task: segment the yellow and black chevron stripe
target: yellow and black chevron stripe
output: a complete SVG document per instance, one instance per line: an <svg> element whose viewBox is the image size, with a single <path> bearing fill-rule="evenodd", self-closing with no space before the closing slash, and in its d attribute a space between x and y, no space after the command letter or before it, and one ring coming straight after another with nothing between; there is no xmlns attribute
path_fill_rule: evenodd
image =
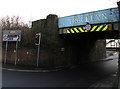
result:
<svg viewBox="0 0 120 89"><path fill-rule="evenodd" d="M104 31L108 30L109 26L110 25L101 25L97 26L93 26L90 30L85 30L81 27L71 28L66 30L66 34L67 32L68 34L71 33L75 33L88 32L93 32Z"/></svg>

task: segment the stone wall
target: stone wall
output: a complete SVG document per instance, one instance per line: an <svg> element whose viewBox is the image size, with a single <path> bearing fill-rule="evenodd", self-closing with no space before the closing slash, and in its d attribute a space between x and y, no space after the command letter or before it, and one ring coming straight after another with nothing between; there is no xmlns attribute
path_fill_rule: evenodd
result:
<svg viewBox="0 0 120 89"><path fill-rule="evenodd" d="M64 60L65 62L63 55L62 57L62 53L61 49L63 44L62 41L63 40L59 38L58 29L58 23L57 25L58 17L55 15L49 15L48 14L47 19L43 19L33 22L32 30L35 31L32 33L41 32L41 38L40 53L40 59L39 64L42 66L58 66L63 65L65 64Z"/></svg>

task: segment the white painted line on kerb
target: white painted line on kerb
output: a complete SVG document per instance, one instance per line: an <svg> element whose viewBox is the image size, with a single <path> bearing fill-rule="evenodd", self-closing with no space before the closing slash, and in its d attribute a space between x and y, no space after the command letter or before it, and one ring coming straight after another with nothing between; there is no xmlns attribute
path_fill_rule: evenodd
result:
<svg viewBox="0 0 120 89"><path fill-rule="evenodd" d="M23 70L17 69L13 69L1 68L5 70L13 71L26 72L48 72L50 71L44 70Z"/></svg>
<svg viewBox="0 0 120 89"><path fill-rule="evenodd" d="M26 70L14 69L2 68L4 70L14 71L23 72L50 72L62 70L62 69L50 70Z"/></svg>

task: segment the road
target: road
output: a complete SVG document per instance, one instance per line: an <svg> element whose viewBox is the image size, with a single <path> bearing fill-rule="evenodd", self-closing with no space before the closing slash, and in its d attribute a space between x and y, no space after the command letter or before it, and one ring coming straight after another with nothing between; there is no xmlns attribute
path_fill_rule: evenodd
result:
<svg viewBox="0 0 120 89"><path fill-rule="evenodd" d="M78 67L70 69L66 69L61 71L45 73L33 73L19 72L3 70L2 73L2 81L3 87L85 87L87 88L94 83L106 77L107 77L115 72L116 72L117 68L117 60L116 56L113 56L114 60L112 60L101 62L97 62L93 64L82 64Z"/></svg>

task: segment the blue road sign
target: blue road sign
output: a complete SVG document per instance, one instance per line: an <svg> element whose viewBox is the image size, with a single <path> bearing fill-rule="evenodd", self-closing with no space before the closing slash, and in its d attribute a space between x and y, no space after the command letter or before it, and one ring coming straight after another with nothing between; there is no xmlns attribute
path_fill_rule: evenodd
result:
<svg viewBox="0 0 120 89"><path fill-rule="evenodd" d="M21 41L21 30L4 30L3 33L3 41Z"/></svg>
<svg viewBox="0 0 120 89"><path fill-rule="evenodd" d="M91 24L105 23L112 22L116 22L120 21L119 18L119 12L118 8L112 8L110 9L101 10L97 11L91 12L81 14L75 15L64 17L58 18L58 27L61 28L74 26L85 25L88 23Z"/></svg>

